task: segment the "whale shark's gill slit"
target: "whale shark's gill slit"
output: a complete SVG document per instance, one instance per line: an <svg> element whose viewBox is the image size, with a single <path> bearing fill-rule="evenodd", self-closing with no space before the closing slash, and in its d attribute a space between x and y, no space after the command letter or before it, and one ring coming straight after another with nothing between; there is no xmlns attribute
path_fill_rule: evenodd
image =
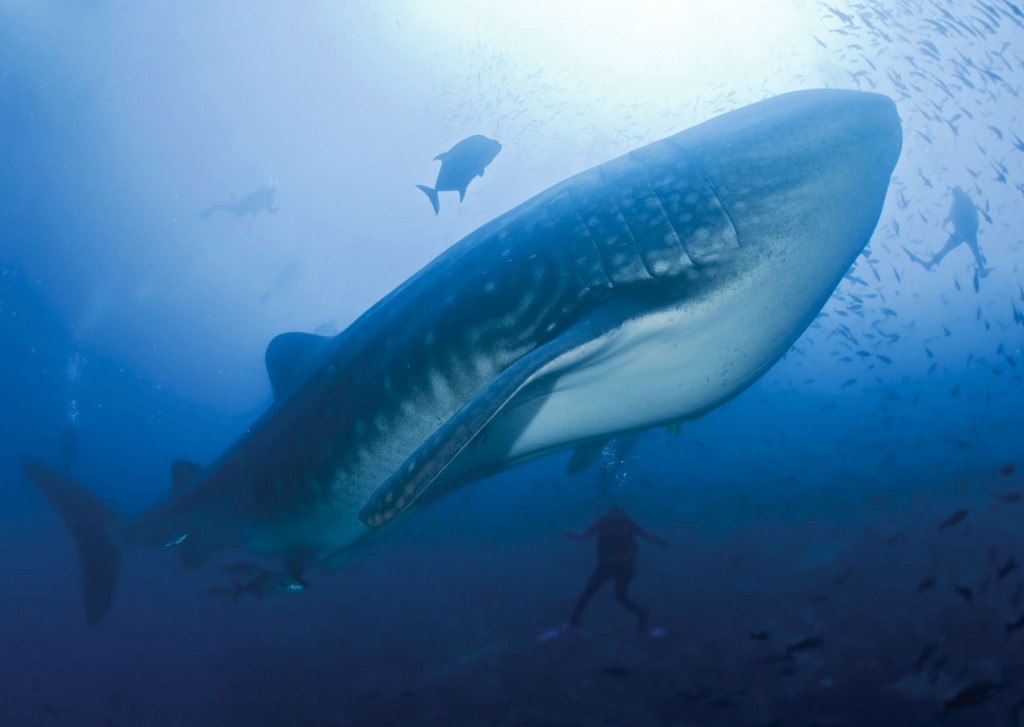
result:
<svg viewBox="0 0 1024 727"><path fill-rule="evenodd" d="M614 287L614 283L604 259L600 245L580 213L579 208L574 205L572 212L575 216L585 237L588 239L593 246L598 263L607 284L606 287L610 288Z"/></svg>
<svg viewBox="0 0 1024 727"><path fill-rule="evenodd" d="M677 224L677 220L673 218L671 211L673 206L666 199L658 185L651 176L652 169L650 164L638 164L640 175L650 192L651 196L660 211L665 222L676 238L676 251L679 256L678 263L681 268L685 268L687 263L694 270L699 270L700 266L687 249L685 240ZM675 144L676 148L682 149L679 144Z"/></svg>
<svg viewBox="0 0 1024 727"><path fill-rule="evenodd" d="M731 214L722 201L720 196L716 187L704 171L703 169L699 169L700 176L704 181L729 224L738 248L743 246L739 236L738 231Z"/></svg>
<svg viewBox="0 0 1024 727"><path fill-rule="evenodd" d="M700 265L690 253L686 246L684 239L668 211L669 207L666 203L657 187L647 178L647 185L651 190L653 197L657 202L665 220L675 236L680 250L685 257L694 268L700 270Z"/></svg>
<svg viewBox="0 0 1024 727"><path fill-rule="evenodd" d="M519 327L518 332L511 338L515 346L521 349L533 347L525 345L536 338L539 330L546 325L564 292L565 282L556 268L549 270L540 266L536 266L528 288L531 293L524 295L524 303L516 307L508 316L508 328Z"/></svg>
<svg viewBox="0 0 1024 727"><path fill-rule="evenodd" d="M599 167L598 170L600 179L607 193L609 202L622 224L623 229L626 231L629 240L632 244L634 254L640 261L646 273L651 280L657 279L657 277L646 261L641 249L641 238L636 233L630 225L628 219L619 206L614 196L611 192L611 185L608 185L607 172Z"/></svg>
<svg viewBox="0 0 1024 727"><path fill-rule="evenodd" d="M691 267L697 267L683 243L681 235L672 220L658 192L645 172L642 176L643 182L650 194L650 198L657 204L660 215L674 238L674 243L663 241L666 251L678 256L678 269L683 270L688 262ZM680 274L677 272L668 272L669 276Z"/></svg>

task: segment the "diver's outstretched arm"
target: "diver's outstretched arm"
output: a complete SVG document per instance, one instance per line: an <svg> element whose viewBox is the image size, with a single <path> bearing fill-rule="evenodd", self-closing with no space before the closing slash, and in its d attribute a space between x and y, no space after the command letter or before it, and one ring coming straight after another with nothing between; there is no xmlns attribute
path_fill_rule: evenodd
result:
<svg viewBox="0 0 1024 727"><path fill-rule="evenodd" d="M670 543L665 539L649 533L638 526L637 529L637 535L661 547L668 547Z"/></svg>
<svg viewBox="0 0 1024 727"><path fill-rule="evenodd" d="M583 540L595 534L598 526L598 521L593 524L586 530L581 533L577 533L573 531L567 531L563 533L565 537L576 540Z"/></svg>

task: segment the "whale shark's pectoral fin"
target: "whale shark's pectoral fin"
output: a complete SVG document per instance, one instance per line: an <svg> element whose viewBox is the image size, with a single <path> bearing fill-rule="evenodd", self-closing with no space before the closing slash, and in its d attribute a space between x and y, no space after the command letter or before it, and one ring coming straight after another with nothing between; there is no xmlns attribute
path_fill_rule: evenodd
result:
<svg viewBox="0 0 1024 727"><path fill-rule="evenodd" d="M610 440L610 437L602 437L597 439L591 440L578 445L572 449L571 456L565 467L566 474L578 474L582 472L592 465L601 454Z"/></svg>
<svg viewBox="0 0 1024 727"><path fill-rule="evenodd" d="M380 485L368 499L359 513L360 520L367 526L376 527L383 525L407 509L436 479L450 463L545 365L594 337L589 327L580 326L565 333L533 350L508 367L420 445L398 470Z"/></svg>

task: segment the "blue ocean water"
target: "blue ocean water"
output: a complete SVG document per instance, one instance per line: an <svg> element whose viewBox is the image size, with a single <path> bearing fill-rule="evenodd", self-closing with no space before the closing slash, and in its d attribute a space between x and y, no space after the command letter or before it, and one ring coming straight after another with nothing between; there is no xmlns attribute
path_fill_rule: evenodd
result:
<svg viewBox="0 0 1024 727"><path fill-rule="evenodd" d="M168 5L9 3L0 6L0 334L0 450L3 575L0 586L0 725L776 725L1014 725L1024 723L1021 550L1024 281L1022 269L1024 6L1010 2L763 2L696 8L689 3L609 2L596 11L573 2L492 6L452 2ZM59 467L126 514L136 515L167 496L172 460L214 461L273 401L262 358L270 338L286 330L334 335L456 240L559 180L712 117L787 91L822 87L877 91L896 101L904 145L875 235L822 311L785 357L739 397L698 419L617 438L579 472L564 451L491 476L443 498L334 571L311 569L302 593L260 588L236 567L253 557L233 550L189 571L173 549L125 548L113 606L98 627L85 622L76 548L62 521L21 471L25 456ZM579 628L545 641L536 638L565 622L594 565L593 543L565 539L600 517L614 496L668 549L642 542L631 592L661 636L640 635L607 586L593 599ZM438 216L415 185L435 183L439 154L473 133L499 140L503 149L464 196L442 191ZM984 269L962 244L929 270L923 265L950 237L953 187L962 187L977 210Z"/></svg>

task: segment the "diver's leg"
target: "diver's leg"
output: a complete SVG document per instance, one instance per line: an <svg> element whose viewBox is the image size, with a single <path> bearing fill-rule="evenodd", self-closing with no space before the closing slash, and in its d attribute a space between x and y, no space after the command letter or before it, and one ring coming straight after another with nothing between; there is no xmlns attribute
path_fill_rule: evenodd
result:
<svg viewBox="0 0 1024 727"><path fill-rule="evenodd" d="M919 264L927 270L930 269L930 264L926 261L915 254L905 246L903 246L903 249L910 258L912 262Z"/></svg>
<svg viewBox="0 0 1024 727"><path fill-rule="evenodd" d="M632 613L637 619L637 626L640 631L646 626L646 611L642 608L628 596L628 591L629 585L635 573L635 568L631 566L625 566L616 570L615 577L615 595L617 602Z"/></svg>
<svg viewBox="0 0 1024 727"><path fill-rule="evenodd" d="M976 238L971 239L966 239L965 241L975 257L977 272L983 277L989 272L985 258L981 251Z"/></svg>
<svg viewBox="0 0 1024 727"><path fill-rule="evenodd" d="M610 571L602 564L599 563L594 570L578 600L570 618L570 625L574 627L577 626L589 600L600 587L611 575Z"/></svg>
<svg viewBox="0 0 1024 727"><path fill-rule="evenodd" d="M924 263L925 267L929 269L937 264L950 252L963 242L963 238L959 236L954 232L949 237L943 248L934 255L931 260Z"/></svg>

